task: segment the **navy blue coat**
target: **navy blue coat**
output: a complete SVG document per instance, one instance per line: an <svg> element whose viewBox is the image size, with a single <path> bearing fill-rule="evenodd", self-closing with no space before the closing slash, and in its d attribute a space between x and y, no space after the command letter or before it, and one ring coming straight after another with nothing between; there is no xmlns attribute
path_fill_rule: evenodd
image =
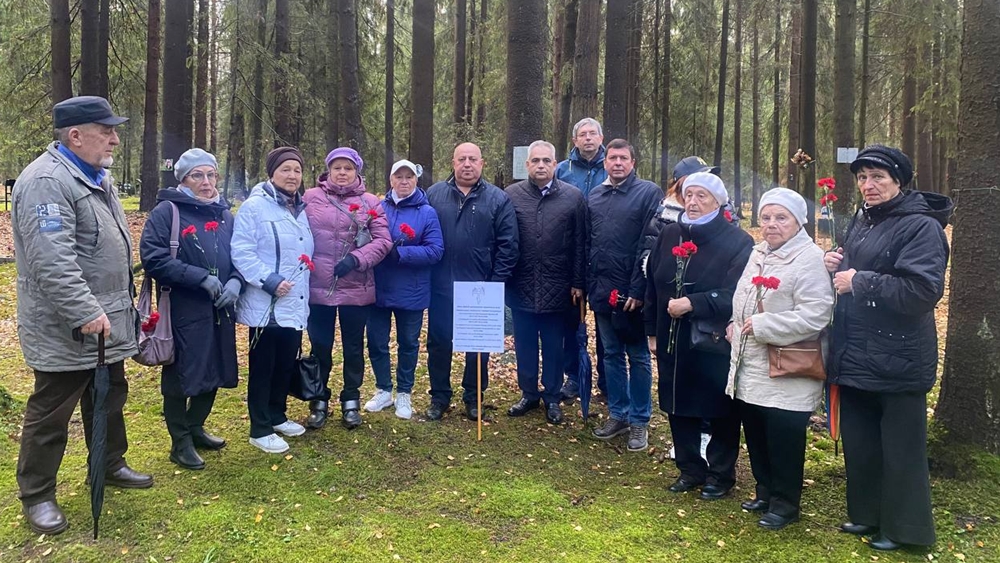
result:
<svg viewBox="0 0 1000 563"><path fill-rule="evenodd" d="M164 395L190 397L218 389L236 387L238 379L235 333L235 313L232 307L216 311L211 297L199 285L209 274L209 267L217 267L219 280L224 284L231 279L243 279L231 263L231 240L233 229L233 218L226 203L203 203L175 189L165 189L158 192L158 204L150 214L144 227L140 242L140 257L146 273L160 285L171 287L171 320L175 351L175 362L162 368L161 390ZM181 236L177 258L171 259L169 246L172 211L168 201L174 202L178 206L181 232L190 225L196 227L198 239ZM211 220L219 223L217 232L207 232L203 226Z"/></svg>
<svg viewBox="0 0 1000 563"><path fill-rule="evenodd" d="M575 186L580 189L586 199L594 188L603 183L607 176L604 164L606 150L602 145L592 161L584 160L576 148L572 149L568 158L558 164L555 175L557 179Z"/></svg>
<svg viewBox="0 0 1000 563"><path fill-rule="evenodd" d="M401 241L398 245L399 260L385 259L375 267L376 306L409 310L425 310L430 304L432 266L440 261L444 252L444 247L439 219L435 210L431 207L423 190L418 188L409 197L397 203L387 196L381 203L386 215L390 236L393 241ZM411 240L406 238L399 229L405 223L415 231L415 237Z"/></svg>

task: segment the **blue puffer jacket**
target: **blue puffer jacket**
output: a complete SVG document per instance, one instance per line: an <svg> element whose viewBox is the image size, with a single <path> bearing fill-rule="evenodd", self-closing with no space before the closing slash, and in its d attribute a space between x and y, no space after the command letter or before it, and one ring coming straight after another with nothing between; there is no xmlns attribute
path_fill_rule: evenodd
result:
<svg viewBox="0 0 1000 563"><path fill-rule="evenodd" d="M385 212L392 241L403 240L398 246L399 261L395 262L389 257L375 267L376 306L409 310L425 310L430 304L432 266L440 261L444 252L444 247L440 224L436 211L431 207L423 190L418 188L413 194L398 203L387 195L381 204ZM416 233L412 240L406 238L399 229L404 224L408 224Z"/></svg>
<svg viewBox="0 0 1000 563"><path fill-rule="evenodd" d="M582 191L585 199L589 196L591 190L602 183L607 177L607 173L604 167L605 149L602 145L593 160L589 161L584 160L576 148L572 149L568 159L559 163L555 175L557 179L575 186Z"/></svg>

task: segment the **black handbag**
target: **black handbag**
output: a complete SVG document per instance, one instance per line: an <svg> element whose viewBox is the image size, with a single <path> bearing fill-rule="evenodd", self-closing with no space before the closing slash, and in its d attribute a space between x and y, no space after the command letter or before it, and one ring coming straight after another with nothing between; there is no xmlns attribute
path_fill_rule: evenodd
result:
<svg viewBox="0 0 1000 563"><path fill-rule="evenodd" d="M725 325L720 325L709 320L705 319L693 319L691 322L690 339L690 347L693 350L727 356L731 355L731 346L725 337Z"/></svg>
<svg viewBox="0 0 1000 563"><path fill-rule="evenodd" d="M302 356L300 348L299 356L295 361L295 366L290 383L289 394L302 401L312 401L323 400L325 389L321 379L318 359L311 353L307 356Z"/></svg>

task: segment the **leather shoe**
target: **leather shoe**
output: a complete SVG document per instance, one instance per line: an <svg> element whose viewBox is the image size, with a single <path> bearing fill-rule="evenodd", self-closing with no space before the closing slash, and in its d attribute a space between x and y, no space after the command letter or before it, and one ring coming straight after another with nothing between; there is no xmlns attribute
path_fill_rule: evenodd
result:
<svg viewBox="0 0 1000 563"><path fill-rule="evenodd" d="M311 429L319 429L323 427L328 417L328 401L312 401L309 406L310 408L310 413L307 418L306 422L306 426Z"/></svg>
<svg viewBox="0 0 1000 563"><path fill-rule="evenodd" d="M682 477L676 480L673 484L668 487L668 491L675 493L681 493L690 491L702 486L703 483L699 483L687 480Z"/></svg>
<svg viewBox="0 0 1000 563"><path fill-rule="evenodd" d="M226 446L226 440L208 433L202 428L195 428L191 432L192 441L195 448L198 448L210 450L219 450Z"/></svg>
<svg viewBox="0 0 1000 563"><path fill-rule="evenodd" d="M508 409L507 414L512 417L517 417L522 416L533 410L539 408L540 404L540 400L531 400L523 397Z"/></svg>
<svg viewBox="0 0 1000 563"><path fill-rule="evenodd" d="M192 444L189 443L182 446L176 446L172 449L169 457L170 461L183 468L193 470L202 470L206 466L204 461L197 452Z"/></svg>
<svg viewBox="0 0 1000 563"><path fill-rule="evenodd" d="M769 508L769 501L757 498L750 501L746 501L741 503L741 508L749 512L767 512Z"/></svg>
<svg viewBox="0 0 1000 563"><path fill-rule="evenodd" d="M770 512L766 512L758 522L758 525L766 529L777 531L799 520L799 516L783 516Z"/></svg>
<svg viewBox="0 0 1000 563"><path fill-rule="evenodd" d="M554 425L560 425L563 421L563 413L559 403L551 403L547 405L546 418L548 422Z"/></svg>
<svg viewBox="0 0 1000 563"><path fill-rule="evenodd" d="M702 489L700 498L704 500L717 500L723 498L730 492L730 488L726 488L713 484L707 484Z"/></svg>
<svg viewBox="0 0 1000 563"><path fill-rule="evenodd" d="M68 527L68 523L64 515L56 501L51 500L28 506L23 506L22 511L32 531L38 534L55 535L60 533Z"/></svg>
<svg viewBox="0 0 1000 563"><path fill-rule="evenodd" d="M426 412L426 418L431 421L438 421L442 419L444 413L449 409L449 405L443 405L439 403L432 402Z"/></svg>
<svg viewBox="0 0 1000 563"><path fill-rule="evenodd" d="M114 472L107 475L105 479L105 485L123 488L143 489L152 487L153 483L153 476L137 472L126 465Z"/></svg>
<svg viewBox="0 0 1000 563"><path fill-rule="evenodd" d="M479 410L475 403L465 403L465 413L467 418L472 421L477 421L479 417Z"/></svg>
<svg viewBox="0 0 1000 563"><path fill-rule="evenodd" d="M870 535L878 533L878 527L860 524L855 524L847 521L840 526L840 530L843 532L856 535Z"/></svg>
<svg viewBox="0 0 1000 563"><path fill-rule="evenodd" d="M903 546L880 533L873 536L868 543L871 548L881 551L891 551L899 549Z"/></svg>

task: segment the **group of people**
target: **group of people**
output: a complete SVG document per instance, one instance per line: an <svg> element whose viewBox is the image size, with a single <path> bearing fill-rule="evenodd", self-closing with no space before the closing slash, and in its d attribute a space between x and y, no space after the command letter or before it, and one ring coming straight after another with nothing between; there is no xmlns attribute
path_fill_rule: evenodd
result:
<svg viewBox="0 0 1000 563"><path fill-rule="evenodd" d="M926 395L935 380L937 358L933 310L942 293L949 246L943 233L952 205L944 196L904 190L912 177L911 161L898 149L877 145L865 148L852 165L863 201L840 248L824 253L803 229L810 218L807 202L795 191L774 187L760 199L761 243L742 230L718 170L694 155L678 162L667 190L636 176L634 149L621 138L604 144L600 123L589 117L574 125L571 157L557 164L555 146L540 140L528 146L527 179L501 189L482 178L484 159L478 146L465 142L454 148L452 176L423 190L416 185L423 169L406 159L394 163L384 199L366 187L361 154L344 146L330 151L315 186L302 191L304 159L296 147L277 147L266 156L267 179L255 186L234 217L218 189L219 169L214 155L197 148L185 152L173 167L177 185L162 190L144 228L139 248L143 269L170 297L175 359L162 370L163 415L172 441L170 460L187 469L205 468L198 449L220 449L227 443L204 429L218 390L237 386L236 323L249 326L248 403L251 445L271 454L289 450L285 438L323 427L328 417L335 328L339 318L342 357L341 422L349 430L361 424L361 413L393 408L400 419L413 416L412 392L425 310L430 398L426 419L438 421L451 406L453 281L503 281L512 315L520 397L507 414L521 417L540 407L551 425L563 422L562 404L579 393L577 329L587 301L596 318L598 387L607 398L609 417L592 435L604 441L626 433L628 451L646 450L652 406L652 354L657 358L659 405L669 418L679 476L668 489L676 494L697 489L706 501L727 497L735 483L741 424L757 489L743 509L762 513L759 526L776 531L799 519L807 424L822 399L823 380L774 376L769 349L816 338L823 343L829 382L841 385L849 521L843 531L871 536L877 550L934 543L926 453ZM35 373L35 391L28 400L18 468L20 495L28 523L36 532L54 534L67 525L55 498L55 478L66 442L66 425L81 400L88 439L93 411L88 392L98 359L94 338L75 341L70 333L104 334L111 379L108 414L108 485L150 487L154 479L129 468L122 408L127 392L123 361L137 352L137 332L153 328L135 312L129 229L107 172L121 119L103 98L78 97L57 104L53 111L57 140L17 178L12 212L18 273L18 324L25 360ZM325 393L311 402L305 426L286 417L290 381L302 350L306 330ZM464 414L478 419L476 354L466 355L462 379ZM378 390L362 407L365 338ZM394 381L389 340L394 317L398 344ZM488 388L487 354L481 357L482 391ZM703 432L711 436L704 454L699 450Z"/></svg>

